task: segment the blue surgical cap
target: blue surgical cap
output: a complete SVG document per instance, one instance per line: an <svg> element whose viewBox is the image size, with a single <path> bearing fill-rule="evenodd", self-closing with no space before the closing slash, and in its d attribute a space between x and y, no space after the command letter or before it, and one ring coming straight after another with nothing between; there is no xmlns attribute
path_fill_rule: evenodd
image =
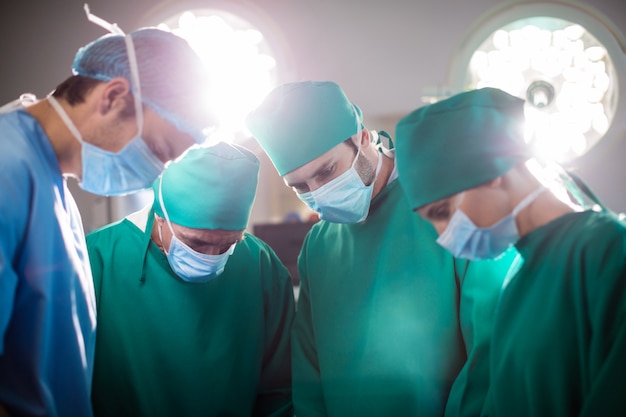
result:
<svg viewBox="0 0 626 417"><path fill-rule="evenodd" d="M205 139L204 129L213 124L207 105L206 97L209 85L208 75L203 63L186 41L170 32L154 28L143 28L130 33L137 59L142 102L179 130L191 135L198 143ZM79 49L75 57L72 68L74 74L96 79L106 82L116 77L124 77L132 83L132 79L124 36L120 35L107 34Z"/></svg>

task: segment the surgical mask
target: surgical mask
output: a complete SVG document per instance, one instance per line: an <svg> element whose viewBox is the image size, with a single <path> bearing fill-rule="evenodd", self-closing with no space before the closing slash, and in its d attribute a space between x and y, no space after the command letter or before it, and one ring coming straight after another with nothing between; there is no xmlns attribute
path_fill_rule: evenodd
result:
<svg viewBox="0 0 626 417"><path fill-rule="evenodd" d="M128 194L149 187L162 171L165 166L151 151L140 136L141 131L118 153L109 152L84 141L80 133L64 110L53 96L48 96L47 99L77 140L81 143L82 171L82 178L79 184L82 189L95 194L107 196Z"/></svg>
<svg viewBox="0 0 626 417"><path fill-rule="evenodd" d="M528 195L515 207L511 213L490 227L483 228L476 226L468 216L458 207L452 216L448 225L436 242L448 250L455 257L473 260L479 260L496 258L504 252L520 238L515 221L517 214L537 198L546 189L542 186Z"/></svg>
<svg viewBox="0 0 626 417"><path fill-rule="evenodd" d="M200 253L194 250L176 237L163 202L161 188L161 183L159 186L159 201L167 223L172 235L170 243L169 250L163 246L169 265L175 274L186 282L195 283L206 283L220 275L224 271L227 261L234 251L236 243L233 243L226 252L216 255ZM159 225L158 231L161 242L163 242L161 226Z"/></svg>
<svg viewBox="0 0 626 417"><path fill-rule="evenodd" d="M356 156L348 170L328 183L313 191L296 195L311 209L319 213L320 219L335 223L351 224L362 222L367 218L374 186L382 165L382 154L378 153L378 162L374 178L369 186L364 184L355 167L360 151L360 144Z"/></svg>

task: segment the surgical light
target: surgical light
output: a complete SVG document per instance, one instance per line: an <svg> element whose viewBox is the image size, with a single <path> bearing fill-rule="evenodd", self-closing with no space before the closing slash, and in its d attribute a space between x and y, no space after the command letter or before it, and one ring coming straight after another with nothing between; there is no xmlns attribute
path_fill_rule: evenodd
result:
<svg viewBox="0 0 626 417"><path fill-rule="evenodd" d="M162 21L157 27L171 31L187 40L194 50L202 57L211 78L211 88L206 95L208 102L218 121L218 125L212 133L212 140L236 141L239 137L245 137L244 118L276 84L276 71L277 63L269 46L262 33L247 21L233 14L221 10L207 9L192 9L177 13Z"/></svg>
<svg viewBox="0 0 626 417"><path fill-rule="evenodd" d="M455 90L459 91L487 87L496 87L526 100L526 140L533 146L539 158L563 163L574 159L588 151L606 134L617 114L620 87L618 77L623 74L624 56L610 30L592 16L563 4L540 2L508 7L491 16L491 22L478 22L476 32L465 44L465 51L459 55Z"/></svg>

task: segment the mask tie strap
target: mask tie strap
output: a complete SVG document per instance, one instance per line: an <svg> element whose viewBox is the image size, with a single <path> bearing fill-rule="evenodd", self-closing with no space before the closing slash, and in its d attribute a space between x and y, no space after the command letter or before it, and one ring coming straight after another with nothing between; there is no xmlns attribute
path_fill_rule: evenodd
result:
<svg viewBox="0 0 626 417"><path fill-rule="evenodd" d="M541 186L529 194L513 209L512 214L515 217L521 211L537 198L540 194L547 190L544 186Z"/></svg>
<svg viewBox="0 0 626 417"><path fill-rule="evenodd" d="M172 226L166 209L165 206L162 194L162 185L163 177L162 175L159 179L159 187L158 192L159 202L162 209L169 228L173 236L174 235L175 237L175 234Z"/></svg>
<svg viewBox="0 0 626 417"><path fill-rule="evenodd" d="M166 249L163 241L162 234L162 227L159 223L158 228L158 233L161 244L162 248L163 246L163 250L167 256L169 253L168 249Z"/></svg>
<svg viewBox="0 0 626 417"><path fill-rule="evenodd" d="M65 111L55 98L51 95L47 96L47 100L56 111L59 116L64 122L68 129L72 134L81 144L84 142L81 134L75 125L69 117Z"/></svg>
<svg viewBox="0 0 626 417"><path fill-rule="evenodd" d="M113 34L125 36L125 34L119 27L116 23L112 24L105 20L99 17L92 14L87 3L84 4L84 9L88 20L97 25L107 30Z"/></svg>
<svg viewBox="0 0 626 417"><path fill-rule="evenodd" d="M382 167L383 157L383 156L382 152L378 152L378 160L376 169L375 173L375 177L373 181L374 182L375 182L377 178Z"/></svg>
<svg viewBox="0 0 626 417"><path fill-rule="evenodd" d="M116 23L111 23L91 13L88 4L84 4L84 9L88 20L97 25L107 30L112 34L124 36L132 81L134 88L136 118L138 127L138 136L141 136L143 128L143 114L141 102L141 92L139 78L138 65L134 45L131 37L123 32Z"/></svg>

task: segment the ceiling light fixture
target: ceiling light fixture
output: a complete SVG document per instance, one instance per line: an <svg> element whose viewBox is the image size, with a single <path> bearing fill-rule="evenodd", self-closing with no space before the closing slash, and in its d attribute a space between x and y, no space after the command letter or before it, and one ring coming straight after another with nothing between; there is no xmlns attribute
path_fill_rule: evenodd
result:
<svg viewBox="0 0 626 417"><path fill-rule="evenodd" d="M606 20L571 4L527 2L505 5L476 24L474 34L463 44L453 70L454 92L486 87L496 87L526 100L526 139L535 149L537 156L557 162L570 161L585 153L606 135L617 113L620 100L626 99L623 92L626 80L619 80L625 73L624 43Z"/></svg>

